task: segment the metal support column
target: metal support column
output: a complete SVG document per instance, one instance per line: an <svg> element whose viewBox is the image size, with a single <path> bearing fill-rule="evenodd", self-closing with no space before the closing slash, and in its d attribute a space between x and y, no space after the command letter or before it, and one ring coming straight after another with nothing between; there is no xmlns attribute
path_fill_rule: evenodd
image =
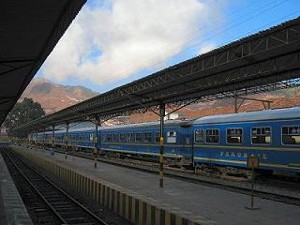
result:
<svg viewBox="0 0 300 225"><path fill-rule="evenodd" d="M237 100L238 100L236 96L234 98L234 105L235 109L234 112L237 113L238 113L238 104Z"/></svg>
<svg viewBox="0 0 300 225"><path fill-rule="evenodd" d="M52 125L52 144L51 155L54 155L55 139L54 136L55 125Z"/></svg>
<svg viewBox="0 0 300 225"><path fill-rule="evenodd" d="M69 124L67 121L66 125L66 129L65 144L65 159L67 159L68 155L68 151L69 137Z"/></svg>
<svg viewBox="0 0 300 225"><path fill-rule="evenodd" d="M43 142L42 144L43 152L45 150L46 138L46 128L44 128L43 138Z"/></svg>
<svg viewBox="0 0 300 225"><path fill-rule="evenodd" d="M159 185L161 189L163 186L163 174L164 156L164 139L163 135L164 131L164 126L165 108L165 104L161 102L159 110L160 120L160 152L159 165L160 163L159 170Z"/></svg>
<svg viewBox="0 0 300 225"><path fill-rule="evenodd" d="M28 142L28 147L31 148L31 135L29 133L27 138Z"/></svg>
<svg viewBox="0 0 300 225"><path fill-rule="evenodd" d="M95 120L95 127L94 142L94 153L93 151L94 159L94 167L97 168L97 165L98 157L100 149L98 147L98 129L100 125L101 127L101 123L98 117L96 115Z"/></svg>

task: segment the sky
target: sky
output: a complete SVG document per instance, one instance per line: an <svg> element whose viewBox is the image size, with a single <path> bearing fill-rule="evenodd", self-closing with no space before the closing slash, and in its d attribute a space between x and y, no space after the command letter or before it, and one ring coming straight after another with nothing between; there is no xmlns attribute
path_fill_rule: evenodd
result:
<svg viewBox="0 0 300 225"><path fill-rule="evenodd" d="M78 85L84 86L96 92L103 93L171 66L260 31L300 16L300 0L142 0L88 0L38 72L36 77L43 77L56 83L73 86Z"/></svg>

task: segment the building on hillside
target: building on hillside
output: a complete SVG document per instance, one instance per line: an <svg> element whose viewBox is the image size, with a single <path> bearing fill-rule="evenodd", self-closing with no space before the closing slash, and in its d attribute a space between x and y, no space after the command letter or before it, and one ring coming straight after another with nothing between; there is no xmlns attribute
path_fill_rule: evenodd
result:
<svg viewBox="0 0 300 225"><path fill-rule="evenodd" d="M7 130L5 126L1 126L0 129L0 135L7 135Z"/></svg>
<svg viewBox="0 0 300 225"><path fill-rule="evenodd" d="M168 114L167 110L166 113L167 116L165 116L165 120L169 120L182 119L183 117L183 115L179 113L173 112L175 113Z"/></svg>

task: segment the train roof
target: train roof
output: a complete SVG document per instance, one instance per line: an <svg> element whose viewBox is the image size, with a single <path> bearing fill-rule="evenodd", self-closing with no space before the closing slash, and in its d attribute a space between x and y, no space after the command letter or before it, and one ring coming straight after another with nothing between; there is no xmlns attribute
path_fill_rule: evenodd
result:
<svg viewBox="0 0 300 225"><path fill-rule="evenodd" d="M155 121L151 122L139 123L133 124L119 125L115 126L103 127L100 129L105 130L121 129L136 128L155 127L159 126L160 122L158 121ZM190 126L192 125L191 120L167 120L163 123L167 126L171 126L174 125L179 126L177 125L184 126Z"/></svg>
<svg viewBox="0 0 300 225"><path fill-rule="evenodd" d="M278 120L291 119L296 119L296 118L300 119L300 107L296 107L292 108L278 109L259 111L253 112L238 113L228 114L209 116L202 117L198 119L196 119L194 123L195 125L208 124L229 123L243 122L262 121Z"/></svg>
<svg viewBox="0 0 300 225"><path fill-rule="evenodd" d="M155 121L153 122L149 122L132 124L120 125L103 127L99 127L99 130L108 130L121 129L140 128L144 128L155 127L159 126L160 122L159 121ZM174 125L178 126L188 127L192 125L192 120L166 120L165 123L166 126L170 126ZM75 132L90 131L94 131L95 129L95 127L88 126L86 127L70 127L69 132ZM65 129L55 130L55 134L61 133L65 133L66 131ZM48 131L44 133L47 134L52 134L52 131ZM43 134L43 132L40 132L40 134Z"/></svg>
<svg viewBox="0 0 300 225"><path fill-rule="evenodd" d="M88 127L70 127L69 132L90 131L95 130L95 128L91 126L86 126ZM54 132L55 134L66 133L66 128L61 127L61 128L55 130ZM46 131L45 134L52 134L52 131ZM40 132L37 134L44 134L44 132Z"/></svg>

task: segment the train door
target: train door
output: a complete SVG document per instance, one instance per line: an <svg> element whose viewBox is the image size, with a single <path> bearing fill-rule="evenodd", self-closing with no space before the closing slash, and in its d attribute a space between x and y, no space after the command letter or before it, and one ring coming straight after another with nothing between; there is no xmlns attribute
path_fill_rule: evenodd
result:
<svg viewBox="0 0 300 225"><path fill-rule="evenodd" d="M193 165L193 139L192 130L192 126L188 124L185 124L180 126L181 142L181 154L183 157L182 163L185 165Z"/></svg>

